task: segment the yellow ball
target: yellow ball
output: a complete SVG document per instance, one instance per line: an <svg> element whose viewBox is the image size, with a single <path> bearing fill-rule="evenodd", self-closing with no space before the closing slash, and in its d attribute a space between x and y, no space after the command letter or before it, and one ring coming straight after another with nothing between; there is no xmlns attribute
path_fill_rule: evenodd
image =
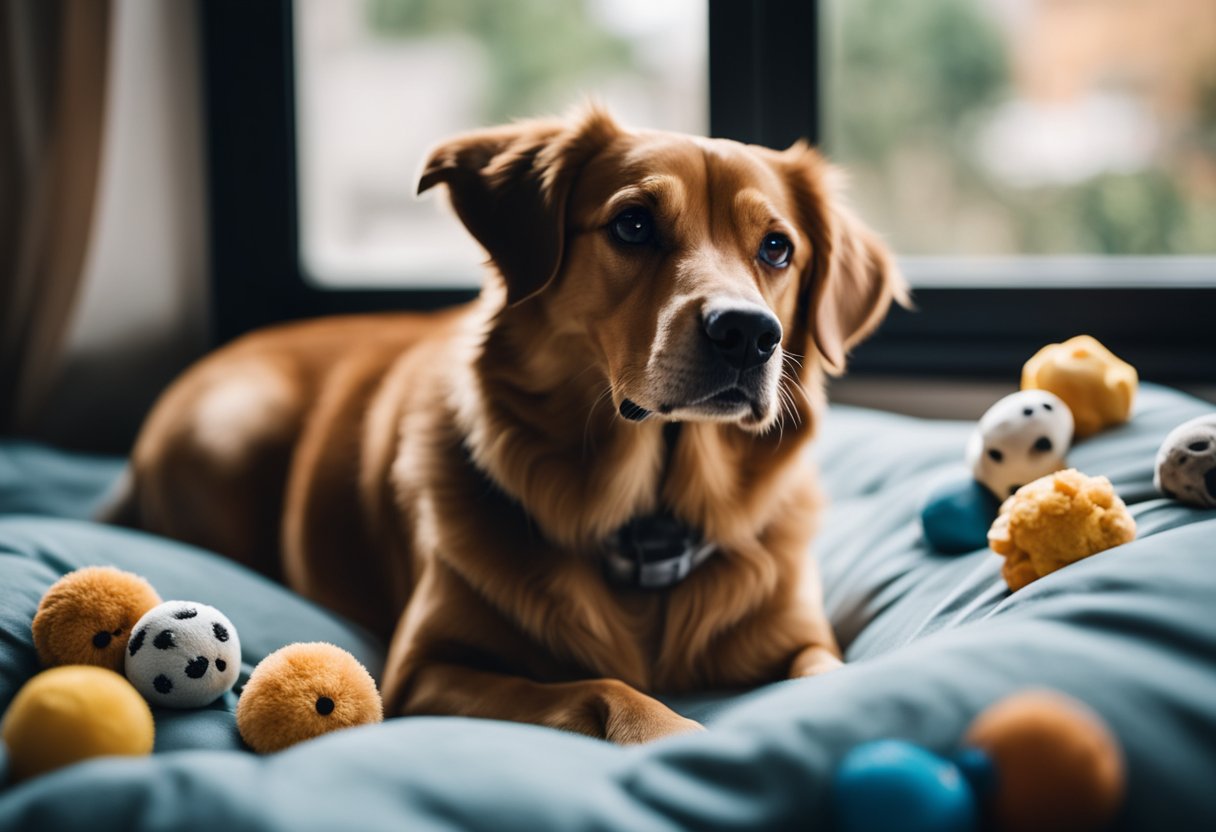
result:
<svg viewBox="0 0 1216 832"><path fill-rule="evenodd" d="M112 671L95 666L69 665L48 670L33 677L17 692L0 726L0 735L8 749L11 778L16 781L39 775L87 759L109 755L146 755L152 752L154 735L153 717L147 703L124 677Z"/></svg>

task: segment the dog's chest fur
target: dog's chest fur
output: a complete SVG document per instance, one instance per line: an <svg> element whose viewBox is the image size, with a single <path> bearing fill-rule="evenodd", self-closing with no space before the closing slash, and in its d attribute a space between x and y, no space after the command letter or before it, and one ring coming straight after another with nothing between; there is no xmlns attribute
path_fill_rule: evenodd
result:
<svg viewBox="0 0 1216 832"><path fill-rule="evenodd" d="M466 429L456 411L438 405L421 418L416 408L400 423L390 486L399 511L391 521L408 527L415 586L428 571L439 576L432 586L448 588L482 604L497 626L466 628L440 615L406 617L415 633L398 632L398 639L451 645L463 656L493 656L494 667L552 681L597 676L620 679L641 689L670 691L748 685L780 677L795 645L790 621L815 499L797 475L802 437L788 434L780 442L730 436L716 425L684 425L678 445L666 452L660 429L595 438L601 456L582 456L583 440L560 432L528 435L509 425ZM656 591L621 588L605 579L598 536L571 534L570 529L614 529L632 515L651 511L662 502L721 544L721 551L679 585ZM473 459L469 443L477 431L512 440L517 469L545 471L540 493L554 500L544 511L500 486ZM632 467L650 480L608 523L596 501L596 480L624 467L620 454L636 454ZM751 643L749 649L724 651L733 658L725 662L716 647L739 638ZM706 459L726 460L726 466L707 466ZM546 518L560 517L555 528Z"/></svg>

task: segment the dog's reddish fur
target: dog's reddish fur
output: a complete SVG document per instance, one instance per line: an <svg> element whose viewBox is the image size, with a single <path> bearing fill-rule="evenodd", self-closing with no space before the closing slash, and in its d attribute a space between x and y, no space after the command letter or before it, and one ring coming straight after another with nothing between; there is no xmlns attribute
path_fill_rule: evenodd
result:
<svg viewBox="0 0 1216 832"><path fill-rule="evenodd" d="M883 247L838 205L822 158L801 144L784 152L662 133L628 131L594 109L578 119L526 122L458 137L434 151L419 189L446 184L457 213L490 254L491 274L478 301L439 314L338 318L288 325L252 334L208 357L179 380L156 405L134 451L132 510L141 526L225 552L392 639L383 692L389 714L458 714L534 722L631 743L697 727L648 694L751 685L833 668L838 654L808 550L819 499L805 452L822 404L822 373L841 373L849 347L875 327L903 286ZM784 333L766 393L745 413L728 418L675 408L683 428L668 460L660 416L633 423L617 414L625 397L656 411L672 386L696 375L690 344L701 338L699 308L719 298L765 306L779 317ZM663 505L700 530L719 551L684 581L664 591L623 589L605 581L598 546L622 524ZM605 233L614 211L640 200L653 207L663 244L625 249ZM793 263L782 271L757 262L757 241L775 228L794 241Z"/></svg>

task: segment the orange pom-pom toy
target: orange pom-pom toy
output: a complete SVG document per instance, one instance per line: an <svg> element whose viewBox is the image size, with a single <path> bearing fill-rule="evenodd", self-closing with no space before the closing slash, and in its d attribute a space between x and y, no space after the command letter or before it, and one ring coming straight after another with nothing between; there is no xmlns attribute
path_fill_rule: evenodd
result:
<svg viewBox="0 0 1216 832"><path fill-rule="evenodd" d="M249 746L259 753L270 753L335 730L383 721L382 702L374 681L365 668L347 651L327 643L298 643L281 648L263 659L254 670L239 699L236 717L239 734Z"/></svg>
<svg viewBox="0 0 1216 832"><path fill-rule="evenodd" d="M983 712L973 723L966 736L965 745L980 749L991 759L997 772L995 789L986 802L1001 829L1010 832L1083 832L1102 828L1112 820L1123 799L1125 774L1122 756L1116 740L1098 716L1081 703L1059 693L1033 689L1008 697Z"/></svg>
<svg viewBox="0 0 1216 832"><path fill-rule="evenodd" d="M99 666L123 674L124 652L135 624L146 612L162 601L149 583L141 577L112 567L86 567L67 574L54 584L42 598L32 624L33 641L40 661L44 667L73 664Z"/></svg>

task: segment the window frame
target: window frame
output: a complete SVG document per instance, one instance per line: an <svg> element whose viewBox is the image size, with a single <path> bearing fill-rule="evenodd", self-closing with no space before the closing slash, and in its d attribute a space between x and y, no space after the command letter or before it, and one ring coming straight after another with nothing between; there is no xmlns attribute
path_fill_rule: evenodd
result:
<svg viewBox="0 0 1216 832"><path fill-rule="evenodd" d="M212 342L218 345L254 328L281 321L319 315L391 310L431 310L472 299L477 289L320 287L304 275L299 243L292 7L290 0L199 0L208 167ZM1216 381L1216 266L1199 265L1199 280L1162 282L1150 272L1170 259L1162 256L1122 264L1123 280L1103 287L1066 267L1031 285L959 285L958 278L934 280L931 261L909 263L925 280L914 292L916 312L896 308L876 335L857 349L851 373L976 378L1005 378L1041 345L1083 332L1094 335L1139 368L1143 376L1172 383ZM819 136L821 3L816 0L708 0L710 135L783 148L802 136L815 143ZM1016 259L1019 267L1033 268L1036 258ZM1092 267L1097 258L1077 258Z"/></svg>

